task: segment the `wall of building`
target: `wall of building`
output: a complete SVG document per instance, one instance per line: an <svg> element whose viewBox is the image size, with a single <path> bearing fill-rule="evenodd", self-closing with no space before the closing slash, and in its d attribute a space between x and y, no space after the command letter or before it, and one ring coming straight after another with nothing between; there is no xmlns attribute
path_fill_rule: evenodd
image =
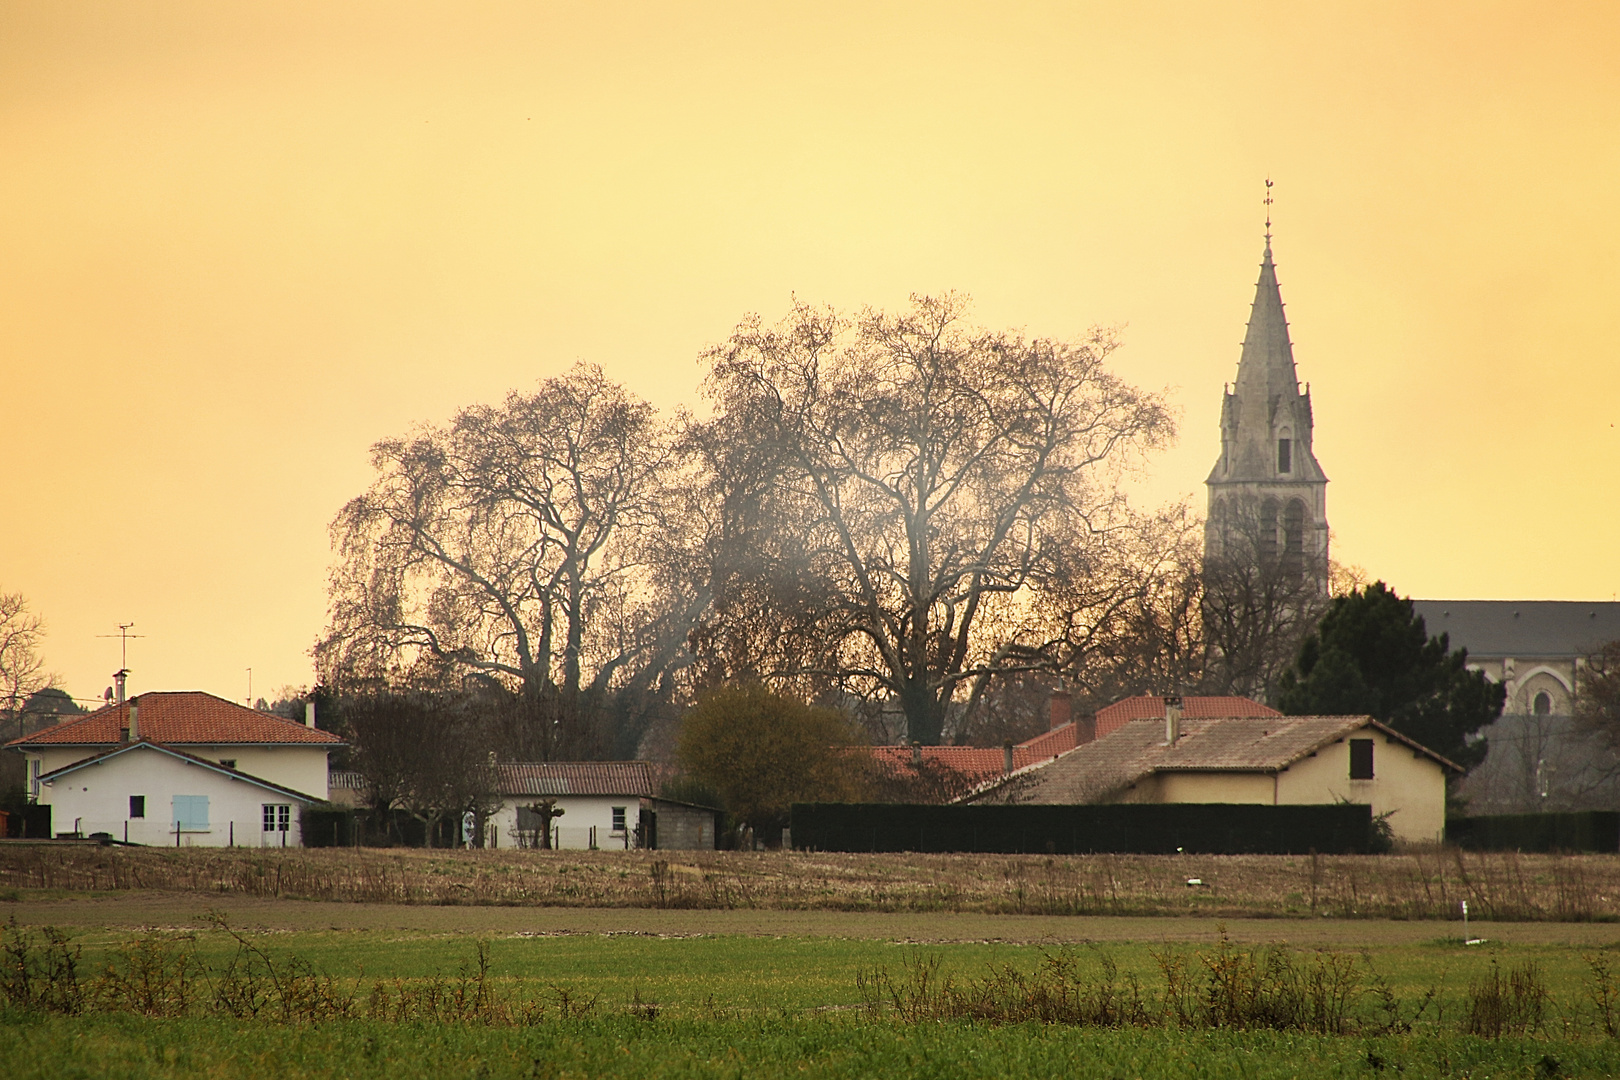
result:
<svg viewBox="0 0 1620 1080"><path fill-rule="evenodd" d="M100 832L138 844L177 846L172 817L174 795L205 796L209 799L207 828L182 830L178 846L296 846L300 844L298 800L152 750L135 750L85 767L41 786L40 802L51 804L55 832L87 835ZM264 804L289 806L289 827L285 837L279 829L266 833L262 826ZM145 817L130 818L129 796L145 796Z"/></svg>
<svg viewBox="0 0 1620 1080"><path fill-rule="evenodd" d="M556 796L558 807L565 811L562 817L553 819L552 825L558 848L567 849L585 849L590 847L594 827L596 847L603 849L621 849L635 846L634 831L638 821L640 801L638 796L569 796ZM517 808L539 802L540 796L509 796L491 817L496 847L518 846L527 839L519 834ZM613 808L623 808L626 831L613 830Z"/></svg>
<svg viewBox="0 0 1620 1080"><path fill-rule="evenodd" d="M318 800L327 799L328 748L323 746L207 745L187 744L173 748L213 762L235 760L234 768L261 779L296 790ZM114 748L113 747L48 747L27 753L31 769L34 758L39 761L38 774L43 775Z"/></svg>
<svg viewBox="0 0 1620 1080"><path fill-rule="evenodd" d="M1443 836L1445 815L1445 771L1432 759L1369 727L1328 746L1278 774L1278 804L1330 803L1343 800L1370 805L1375 816L1390 813L1388 820L1396 839L1408 842L1438 841ZM1351 738L1371 738L1374 743L1373 780L1353 780L1349 778Z"/></svg>
<svg viewBox="0 0 1620 1080"><path fill-rule="evenodd" d="M1370 805L1375 816L1390 813L1388 821L1396 839L1405 842L1437 841L1443 836L1445 815L1445 773L1436 761L1369 727L1329 746L1277 773L1225 771L1162 772L1145 778L1112 801L1134 803L1266 803L1278 805L1325 804L1342 800ZM1371 738L1374 742L1373 780L1349 779L1349 738Z"/></svg>
<svg viewBox="0 0 1620 1080"><path fill-rule="evenodd" d="M656 814L656 847L661 850L714 850L716 845L716 811L693 806L654 799L642 799L641 803L645 811Z"/></svg>

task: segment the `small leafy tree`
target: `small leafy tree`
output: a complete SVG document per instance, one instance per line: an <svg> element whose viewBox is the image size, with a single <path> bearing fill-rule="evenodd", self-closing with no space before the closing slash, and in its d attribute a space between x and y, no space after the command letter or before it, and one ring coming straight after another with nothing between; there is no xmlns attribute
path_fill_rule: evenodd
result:
<svg viewBox="0 0 1620 1080"><path fill-rule="evenodd" d="M1468 670L1466 649L1451 650L1447 634L1431 637L1410 602L1379 581L1334 599L1314 632L1303 643L1294 666L1281 677L1278 707L1290 715L1369 715L1468 769L1485 759L1486 740L1468 738L1501 714L1506 688L1488 681L1482 673Z"/></svg>
<svg viewBox="0 0 1620 1080"><path fill-rule="evenodd" d="M761 685L725 686L704 696L683 720L677 757L691 778L718 793L733 816L768 844L778 844L792 803L803 801L846 801L864 796L865 757L853 751L863 740L842 714L777 695Z"/></svg>

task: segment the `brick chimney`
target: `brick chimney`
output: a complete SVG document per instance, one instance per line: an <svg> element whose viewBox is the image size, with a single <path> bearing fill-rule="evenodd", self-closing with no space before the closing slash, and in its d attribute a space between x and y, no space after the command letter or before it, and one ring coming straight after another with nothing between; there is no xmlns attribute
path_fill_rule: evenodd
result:
<svg viewBox="0 0 1620 1080"><path fill-rule="evenodd" d="M1095 740L1096 736L1096 720L1094 715L1086 715L1075 720L1075 745L1079 746Z"/></svg>
<svg viewBox="0 0 1620 1080"><path fill-rule="evenodd" d="M1004 773L1009 774L1014 770L1014 748L1012 743L1009 741L1004 743L1003 749L1004 755Z"/></svg>
<svg viewBox="0 0 1620 1080"><path fill-rule="evenodd" d="M1180 726L1182 706L1182 698L1178 695L1165 695L1164 699L1165 711L1165 739L1166 745L1173 746L1178 742L1180 735Z"/></svg>
<svg viewBox="0 0 1620 1080"><path fill-rule="evenodd" d="M1071 694L1060 685L1057 689L1053 690L1050 697L1050 721L1049 730L1055 730L1072 722L1071 708L1072 708Z"/></svg>
<svg viewBox="0 0 1620 1080"><path fill-rule="evenodd" d="M304 713L304 723L307 728L314 729L316 726L316 706L313 700L306 701Z"/></svg>
<svg viewBox="0 0 1620 1080"><path fill-rule="evenodd" d="M138 721L138 698L133 698L129 700L127 737L129 742L140 740Z"/></svg>

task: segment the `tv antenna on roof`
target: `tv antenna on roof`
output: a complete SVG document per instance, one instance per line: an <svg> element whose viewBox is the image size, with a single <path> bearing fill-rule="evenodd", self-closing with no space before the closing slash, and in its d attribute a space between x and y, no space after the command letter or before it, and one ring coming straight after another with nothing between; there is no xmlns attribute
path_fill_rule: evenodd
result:
<svg viewBox="0 0 1620 1080"><path fill-rule="evenodd" d="M120 632L118 635L97 635L98 638L119 638L121 642L121 668L127 669L127 642L131 639L145 638L145 635L129 634L129 630L136 624L132 622L118 624Z"/></svg>

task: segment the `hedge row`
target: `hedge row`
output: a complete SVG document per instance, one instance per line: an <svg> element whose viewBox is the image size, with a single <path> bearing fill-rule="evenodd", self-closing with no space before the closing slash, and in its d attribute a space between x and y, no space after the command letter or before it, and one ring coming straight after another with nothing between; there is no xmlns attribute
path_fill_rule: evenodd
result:
<svg viewBox="0 0 1620 1080"><path fill-rule="evenodd" d="M1497 851L1514 850L1526 852L1620 852L1620 811L1583 811L1466 817L1447 820L1446 841L1464 849Z"/></svg>
<svg viewBox="0 0 1620 1080"><path fill-rule="evenodd" d="M791 809L792 846L806 850L867 852L1094 853L1158 853L1255 854L1363 853L1373 849L1375 841L1370 806L1347 804L1288 806L1241 804L948 805L800 803Z"/></svg>

